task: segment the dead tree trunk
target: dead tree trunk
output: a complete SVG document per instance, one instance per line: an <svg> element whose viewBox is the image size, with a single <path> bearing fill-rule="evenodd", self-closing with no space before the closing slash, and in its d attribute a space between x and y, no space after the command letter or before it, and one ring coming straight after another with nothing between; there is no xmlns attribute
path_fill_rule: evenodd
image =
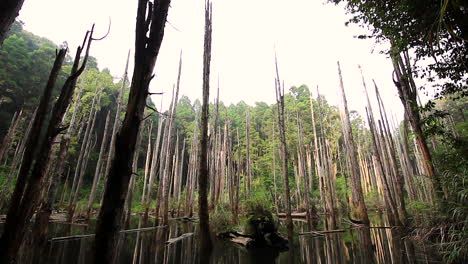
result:
<svg viewBox="0 0 468 264"><path fill-rule="evenodd" d="M168 147L168 155L166 161L165 170L167 173L165 181L164 190L164 201L162 209L163 213L162 224L167 226L168 222L169 195L169 188L171 184L170 176L171 176L174 164L175 163L171 161L174 154L175 147L178 147L176 144L175 146L172 144L175 131L175 125L176 111L178 103L178 98L180 85L180 81L182 66L182 53L181 51L178 70L178 74L176 87L175 96L173 100L173 108L171 109L169 121Z"/></svg>
<svg viewBox="0 0 468 264"><path fill-rule="evenodd" d="M343 132L345 140L346 152L349 158L351 178L352 199L354 208L360 220L363 224L369 225L369 220L366 206L364 200L361 183L361 179L359 165L357 158L356 150L351 128L351 124L349 119L349 115L345 93L342 79L340 65L338 61L338 70L340 81L340 88L342 100L342 106L341 113L343 125Z"/></svg>
<svg viewBox="0 0 468 264"><path fill-rule="evenodd" d="M23 4L24 0L5 0L0 3L0 46L2 46L2 44L6 36L6 35L15 19L18 15L21 8Z"/></svg>
<svg viewBox="0 0 468 264"><path fill-rule="evenodd" d="M108 152L106 165L104 173L105 178L104 181L104 185L106 186L107 181L115 150L115 144L117 133L120 127L121 122L120 121L121 110L123 106L124 102L124 96L126 83L128 75L128 68L130 56L130 49L127 56L126 64L122 81L122 85L119 93L116 111L113 126L111 138L109 148L109 152ZM103 200L104 192L103 191L102 198ZM102 199L100 203L102 205Z"/></svg>
<svg viewBox="0 0 468 264"><path fill-rule="evenodd" d="M203 258L212 250L212 245L209 222L208 201L208 183L209 171L207 158L208 152L208 139L209 105L209 92L211 49L212 21L212 5L208 0L205 4L205 26L204 45L203 68L203 101L201 113L201 131L198 172L199 180L199 212L200 244L201 252L203 252L201 260L207 260Z"/></svg>
<svg viewBox="0 0 468 264"><path fill-rule="evenodd" d="M5 201L8 195L11 183L15 174L16 174L18 165L20 165L21 160L22 161L26 146L26 144L28 141L32 128L35 118L37 111L37 107L31 117L31 121L29 123L19 146L13 158L12 164L10 167L6 181L4 187L0 196L0 210L2 209Z"/></svg>
<svg viewBox="0 0 468 264"><path fill-rule="evenodd" d="M87 219L90 219L92 209L97 190L98 185L99 185L101 174L101 166L104 156L106 148L108 135L108 131L110 112L109 110L108 113L106 117L105 126L102 138L100 150L98 160L96 165L95 172L92 185L90 194L87 207L87 211L86 215Z"/></svg>
<svg viewBox="0 0 468 264"><path fill-rule="evenodd" d="M8 159L8 151L10 147L11 141L15 134L16 129L21 119L22 114L22 110L19 111L21 112L15 112L15 113L10 124L10 126L7 133L3 139L2 143L0 146L0 164L6 153L6 159Z"/></svg>
<svg viewBox="0 0 468 264"><path fill-rule="evenodd" d="M276 71L275 88L277 105L278 113L278 124L280 140L281 166L283 177L284 190L285 194L286 206L285 210L286 214L286 224L288 231L288 239L292 240L293 226L291 214L291 201L289 184L288 163L288 156L286 138L285 132L284 109L284 84L282 88L280 80L276 55L275 56L275 65Z"/></svg>
<svg viewBox="0 0 468 264"><path fill-rule="evenodd" d="M351 180L352 199L352 203L360 222L365 225L369 226L370 222L368 216L362 189L359 164L357 158L356 149L353 137L347 104L341 72L340 64L337 61L340 84L340 89L342 100L342 106L340 110L340 114L342 119L343 130L346 153L348 157ZM369 260L373 259L372 250L372 244L369 229L365 228L360 234L359 239L362 244L364 255Z"/></svg>
<svg viewBox="0 0 468 264"><path fill-rule="evenodd" d="M112 263L115 252L118 233L121 227L121 219L125 200L132 171L132 162L140 123L143 117L150 82L153 77L153 71L163 38L170 0L161 0L154 5L146 0L139 0L138 5L136 27L135 54L135 64L125 118L117 136L115 144L115 156L111 161L111 165L103 201L98 220L96 231L94 254L94 263Z"/></svg>
<svg viewBox="0 0 468 264"><path fill-rule="evenodd" d="M164 121L162 115L159 115L157 134L156 144L154 146L151 164L150 170L149 181L147 187L146 196L144 204L145 213L144 214L144 223L146 224L148 216L152 195L152 191L156 172L157 162L160 158L158 159L159 152L159 148L162 136L161 134L162 130L162 125Z"/></svg>
<svg viewBox="0 0 468 264"><path fill-rule="evenodd" d="M427 176L431 179L437 197L442 200L443 198L443 194L439 178L435 175L431 155L422 130L421 125L420 115L418 111L417 100L417 90L412 79L412 68L409 61L409 57L407 52L404 52L405 58L404 62L402 58L392 47L393 52L391 57L394 69L394 83L398 91L400 98L405 110L405 114L411 125L416 138L417 143L422 155L424 165Z"/></svg>
<svg viewBox="0 0 468 264"><path fill-rule="evenodd" d="M39 151L41 155L35 163L28 181L26 181L32 162L32 153L28 155L31 160L27 160L26 155L23 160L23 165L29 165L21 169L18 180L22 179L22 182L17 182L17 186L23 184L19 189L15 188L15 202L11 204L8 214L4 232L0 244L0 255L4 263L14 262L16 256L25 234L27 225L37 205L42 185L41 182L45 174L47 167L53 142L55 138L64 128L59 127L66 110L71 100L75 86L76 80L83 71L87 61L90 46L92 41L93 29L87 33L82 46L78 48L74 66L78 66L81 51L83 46L87 42L86 54L84 58L82 66L77 71L72 73L63 86L59 99L55 103L44 140L41 144ZM61 67L67 49L61 49L58 55L49 79L45 94L51 93ZM37 117L39 120L44 118L47 107L44 107L42 112L38 110ZM45 106L50 96L43 96ZM31 145L37 146L37 143L32 143L35 137L30 140ZM37 135L35 132L30 135ZM38 122L37 126L43 122Z"/></svg>

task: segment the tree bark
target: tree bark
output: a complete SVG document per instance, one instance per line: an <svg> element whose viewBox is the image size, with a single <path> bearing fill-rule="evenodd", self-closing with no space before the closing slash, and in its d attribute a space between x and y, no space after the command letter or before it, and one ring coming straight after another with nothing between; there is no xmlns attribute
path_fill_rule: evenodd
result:
<svg viewBox="0 0 468 264"><path fill-rule="evenodd" d="M342 100L342 107L340 111L342 121L344 138L346 153L348 157L351 180L352 199L352 203L360 222L368 227L370 224L364 199L362 188L359 164L357 160L357 154L352 132L347 103L341 72L340 64L337 61L340 84L340 89ZM362 244L364 255L370 262L373 258L372 251L372 244L370 236L370 232L368 228L364 228L359 234L359 240Z"/></svg>
<svg viewBox="0 0 468 264"><path fill-rule="evenodd" d="M443 199L443 194L440 181L434 171L431 154L421 127L420 115L417 108L417 90L412 79L412 69L409 63L409 57L405 51L405 63L400 55L396 52L394 47L392 47L393 52L391 57L394 69L394 73L396 80L394 78L394 83L398 91L400 98L405 110L405 114L409 121L416 137L416 141L421 152L426 173L431 180L437 197L441 200Z"/></svg>
<svg viewBox="0 0 468 264"><path fill-rule="evenodd" d="M8 158L8 151L10 147L11 141L15 134L16 129L21 119L22 114L22 110L19 111L21 112L15 112L15 113L10 124L10 126L7 133L3 139L2 143L0 146L0 164L3 159L6 153L6 161Z"/></svg>
<svg viewBox="0 0 468 264"><path fill-rule="evenodd" d="M212 248L212 244L210 232L208 204L208 185L209 171L207 157L208 159L208 139L209 105L209 91L211 51L212 19L212 3L208 0L205 4L205 26L204 45L203 68L203 100L201 112L201 130L198 172L199 180L199 196L198 201L199 205L198 212L199 216L200 240L200 245L201 255L200 262L207 262L209 253Z"/></svg>
<svg viewBox="0 0 468 264"><path fill-rule="evenodd" d="M0 3L0 46L2 46L3 42L6 37L6 35L15 19L18 15L21 8L24 2L24 0L5 0L1 2Z"/></svg>
<svg viewBox="0 0 468 264"><path fill-rule="evenodd" d="M110 111L109 111L106 117L105 126L102 138L100 150L98 160L96 165L95 172L93 179L93 181L89 198L87 207L87 211L86 215L87 219L90 219L94 201L96 196L97 188L99 184L101 175L101 165L104 158L104 153L106 149L108 134L108 129L110 117Z"/></svg>
<svg viewBox="0 0 468 264"><path fill-rule="evenodd" d="M285 194L286 206L285 210L286 214L286 224L288 231L288 239L292 242L293 234L293 226L291 212L291 199L289 183L288 155L286 139L285 131L284 112L284 84L281 86L276 55L275 53L275 65L276 71L275 88L277 105L278 115L278 124L280 140L281 166L283 177L283 181Z"/></svg>
<svg viewBox="0 0 468 264"><path fill-rule="evenodd" d="M5 231L2 236L0 243L0 254L1 258L0 262L9 263L14 262L26 231L27 225L38 203L42 179L45 175L54 139L64 128L59 127L66 110L71 100L75 86L76 80L83 71L87 61L93 33L94 25L90 32L87 32L83 45L87 42L86 54L81 67L75 72L72 68L72 73L63 86L60 96L54 106L45 137L39 149L40 156L34 165L28 181L26 181L32 162L32 154L27 151L28 157L24 156L22 167L18 179L17 186L21 184L24 186L15 189L14 197L15 201L10 206L5 227ZM55 83L66 53L66 49L61 49L54 64L42 102L46 105L50 97L51 90ZM37 118L43 120L47 107L38 108ZM77 69L80 58L82 47L79 46L75 60L74 69ZM35 139L36 133L31 133L30 144L36 147L38 143L32 143ZM40 121L35 124L42 125ZM39 131L33 129L32 131ZM25 183L27 185L25 190Z"/></svg>
<svg viewBox="0 0 468 264"><path fill-rule="evenodd" d="M97 223L94 252L94 263L112 263L115 252L118 233L121 227L121 219L125 200L132 171L132 164L137 136L139 132L139 125L142 120L148 94L149 83L153 77L153 71L163 38L170 0L161 0L153 7L152 3L146 0L139 0L138 5L136 24L135 57L134 69L125 118L117 136L115 144L115 155L112 159L102 206Z"/></svg>

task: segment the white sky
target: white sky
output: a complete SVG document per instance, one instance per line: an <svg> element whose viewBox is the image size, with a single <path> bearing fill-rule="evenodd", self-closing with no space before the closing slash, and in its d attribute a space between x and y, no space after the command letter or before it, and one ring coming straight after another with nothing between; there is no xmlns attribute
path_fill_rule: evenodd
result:
<svg viewBox="0 0 468 264"><path fill-rule="evenodd" d="M286 86L305 84L312 88L318 85L331 104L338 104L336 91L339 84L336 61L340 60L349 107L358 111L365 117L364 107L366 103L357 64L362 65L369 89L373 87L370 79L374 78L379 86L387 108L401 118L403 110L391 77L392 69L390 60L376 50L371 54L374 47L373 40L359 40L352 37L362 30L355 26L349 28L343 24L347 20L343 6L326 5L325 0L239 0L235 1L213 0L213 38L211 88L210 100L215 98L218 74L220 78L220 99L227 104L236 103L242 100L251 105L258 101L274 103L274 46L277 50L281 79L285 80ZM109 68L114 76L122 76L128 49L134 49L134 35L137 1L109 0L26 0L19 17L26 24L25 29L38 35L46 37L57 43L68 42L73 55L85 32L94 21L96 25L95 37L107 32L108 18L112 19L111 32L105 40L93 43L90 54L97 58L100 69ZM156 77L151 84L151 92L169 91L176 80L179 51L183 49L183 64L180 94L186 95L193 100L201 97L204 17L204 0L172 0L165 36L155 70ZM170 92L164 96L164 109L169 105ZM153 96L153 100L159 106L160 96Z"/></svg>

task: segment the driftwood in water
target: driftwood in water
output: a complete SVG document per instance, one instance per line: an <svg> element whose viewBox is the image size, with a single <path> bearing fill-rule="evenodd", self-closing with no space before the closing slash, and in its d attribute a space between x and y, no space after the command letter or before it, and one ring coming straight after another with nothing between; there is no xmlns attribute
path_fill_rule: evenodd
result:
<svg viewBox="0 0 468 264"><path fill-rule="evenodd" d="M337 230L332 230L316 231L311 231L307 232L299 233L299 235L306 235L310 234L322 236L325 234L337 233L341 233L346 231L343 229L335 229Z"/></svg>
<svg viewBox="0 0 468 264"><path fill-rule="evenodd" d="M79 239L84 238L93 237L96 235L94 234L87 234L85 235L78 235L63 237L58 237L50 239L51 242L63 241L68 240ZM155 227L150 227L134 229L124 230L119 231L119 233L131 233L138 232L151 231L163 227L161 226L157 226Z"/></svg>
<svg viewBox="0 0 468 264"><path fill-rule="evenodd" d="M192 233L186 233L178 237L167 240L165 243L167 245L173 244L179 241L192 236L194 234Z"/></svg>
<svg viewBox="0 0 468 264"><path fill-rule="evenodd" d="M291 217L294 218L306 218L307 216L307 212L297 212L295 213L291 213ZM282 218L286 217L286 213L277 213L278 218L279 217L283 217Z"/></svg>
<svg viewBox="0 0 468 264"><path fill-rule="evenodd" d="M282 250L288 250L288 240L284 238L279 234L275 232L265 234L264 239L259 239L252 236L248 235L238 232L232 231L221 233L217 235L218 237L232 242L241 246L245 247L249 249L268 248L274 248Z"/></svg>

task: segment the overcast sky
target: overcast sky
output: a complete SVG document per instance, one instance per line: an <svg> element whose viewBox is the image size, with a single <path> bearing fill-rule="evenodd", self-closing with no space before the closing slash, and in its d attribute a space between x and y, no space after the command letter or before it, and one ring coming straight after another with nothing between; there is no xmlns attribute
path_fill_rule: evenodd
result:
<svg viewBox="0 0 468 264"><path fill-rule="evenodd" d="M243 100L251 105L259 101L275 103L274 86L274 49L278 54L280 75L287 87L304 84L313 87L318 85L332 105L339 103L336 93L339 82L336 63L338 59L341 63L345 87L350 108L364 113L365 101L358 64L363 68L368 87L372 87L371 80L375 78L388 109L401 118L402 107L391 79L391 61L379 52L383 47L375 47L372 40L359 40L353 37L363 30L356 26L346 27L347 18L343 6L326 5L325 0L239 0L235 1L213 0L213 38L211 88L210 100L214 99L218 76L220 80L220 99L228 104ZM19 17L25 24L25 29L41 36L46 37L59 44L66 40L73 53L92 23L96 23L96 36L105 34L110 16L112 23L111 32L105 40L93 43L90 54L97 58L100 69L109 68L114 76L121 76L124 70L126 55L129 49L134 49L134 35L137 1L111 0L26 0ZM188 96L193 100L201 97L204 14L204 0L172 0L163 43L155 70L156 77L151 84L151 92L169 91L176 80L179 54L183 49L183 64L180 93ZM168 106L170 98L168 93L164 97L163 109ZM159 106L160 96L153 96L153 100Z"/></svg>

